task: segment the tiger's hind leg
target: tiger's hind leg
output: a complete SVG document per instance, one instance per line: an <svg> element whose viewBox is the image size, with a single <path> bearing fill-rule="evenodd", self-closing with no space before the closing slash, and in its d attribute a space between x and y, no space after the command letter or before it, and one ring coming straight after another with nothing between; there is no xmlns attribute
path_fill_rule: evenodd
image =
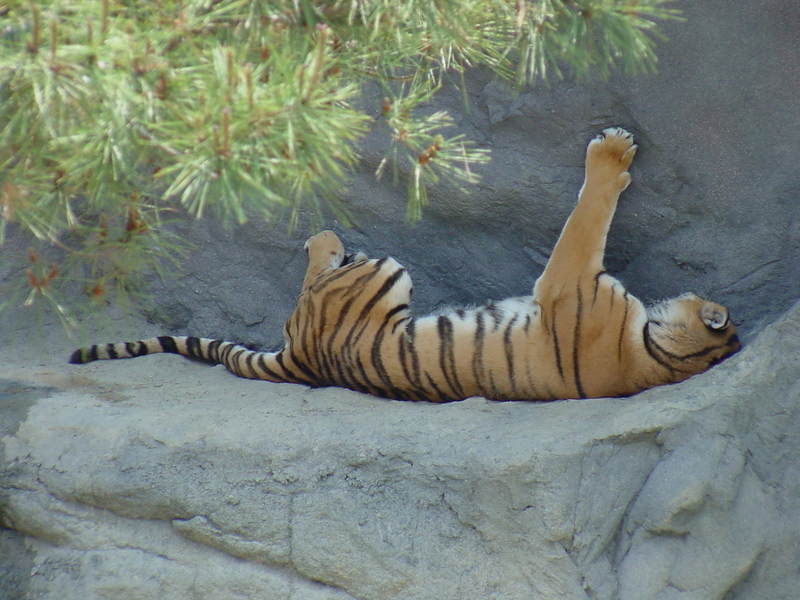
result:
<svg viewBox="0 0 800 600"><path fill-rule="evenodd" d="M309 261L304 280L302 289L304 293L309 287L320 275L323 271L341 266L345 258L345 250L339 238L334 232L326 230L309 238L304 245L304 249L308 256Z"/></svg>

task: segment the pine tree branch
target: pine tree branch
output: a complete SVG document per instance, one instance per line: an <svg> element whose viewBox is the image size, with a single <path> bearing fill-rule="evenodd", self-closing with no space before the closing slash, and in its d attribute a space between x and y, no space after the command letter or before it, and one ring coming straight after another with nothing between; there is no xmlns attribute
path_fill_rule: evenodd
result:
<svg viewBox="0 0 800 600"><path fill-rule="evenodd" d="M77 269L81 260L91 262L90 294L120 286L137 270L155 267L178 248L163 239L162 215L184 208L197 217L210 212L238 222L287 210L294 224L304 205L320 211L320 199L335 198L358 162L358 142L367 132L386 123L389 140L388 162L408 179L409 219L420 219L430 185L441 179L464 186L478 180L474 167L487 161L489 155L461 136L446 136L452 121L444 111L427 115L420 109L429 104L445 75L479 65L520 86L544 77L591 71L606 75L616 65L631 73L652 72L656 64L657 21L679 17L666 0L275 0L162 0L157 3L123 3L107 0L55 1L46 4L13 2L6 6L0 38L0 243L6 223L13 223L67 251ZM381 107L358 108L359 93L367 81L377 81L388 96L380 118ZM66 275L47 279L33 296L42 297ZM327 199L327 207L344 215L347 209Z"/></svg>

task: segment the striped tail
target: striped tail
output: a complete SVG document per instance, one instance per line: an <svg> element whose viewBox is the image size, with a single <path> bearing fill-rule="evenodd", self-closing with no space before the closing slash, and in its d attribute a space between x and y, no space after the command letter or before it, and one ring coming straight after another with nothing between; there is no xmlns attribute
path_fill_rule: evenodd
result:
<svg viewBox="0 0 800 600"><path fill-rule="evenodd" d="M75 350L68 360L73 364L83 364L98 360L131 358L158 353L171 353L202 360L215 364L222 364L230 371L239 377L279 382L310 383L305 379L284 366L282 352L257 352L231 342L186 336L161 336L134 342L102 344Z"/></svg>

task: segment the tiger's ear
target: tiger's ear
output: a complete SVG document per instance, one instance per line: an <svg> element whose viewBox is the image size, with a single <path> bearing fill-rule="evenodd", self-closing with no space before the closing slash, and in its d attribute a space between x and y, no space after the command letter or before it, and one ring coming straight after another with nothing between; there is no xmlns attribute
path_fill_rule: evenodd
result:
<svg viewBox="0 0 800 600"><path fill-rule="evenodd" d="M722 306L710 303L705 303L700 311L700 317L703 322L709 329L717 331L726 328L729 323L728 311Z"/></svg>

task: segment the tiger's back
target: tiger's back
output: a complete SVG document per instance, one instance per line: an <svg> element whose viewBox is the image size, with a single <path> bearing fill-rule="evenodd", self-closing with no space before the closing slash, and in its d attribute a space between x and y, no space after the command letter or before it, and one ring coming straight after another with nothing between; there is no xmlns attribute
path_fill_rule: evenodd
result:
<svg viewBox="0 0 800 600"><path fill-rule="evenodd" d="M586 179L577 203L531 296L513 298L479 307L414 318L410 312L412 284L408 273L396 260L359 257L348 263L340 239L331 231L322 232L306 242L309 262L298 304L284 327L285 348L278 352L255 352L229 342L199 338L164 336L130 344L108 344L74 352L70 362L82 363L104 358L126 358L154 352L173 352L221 363L238 376L272 381L301 383L314 386L339 386L390 398L414 400L451 401L479 395L498 400L545 400L629 395L656 385L675 382L704 371L740 348L738 337L725 308L689 293L648 309L602 268L606 238L619 196L631 180L627 170L636 149L629 133L611 128L589 144L586 160Z"/></svg>

